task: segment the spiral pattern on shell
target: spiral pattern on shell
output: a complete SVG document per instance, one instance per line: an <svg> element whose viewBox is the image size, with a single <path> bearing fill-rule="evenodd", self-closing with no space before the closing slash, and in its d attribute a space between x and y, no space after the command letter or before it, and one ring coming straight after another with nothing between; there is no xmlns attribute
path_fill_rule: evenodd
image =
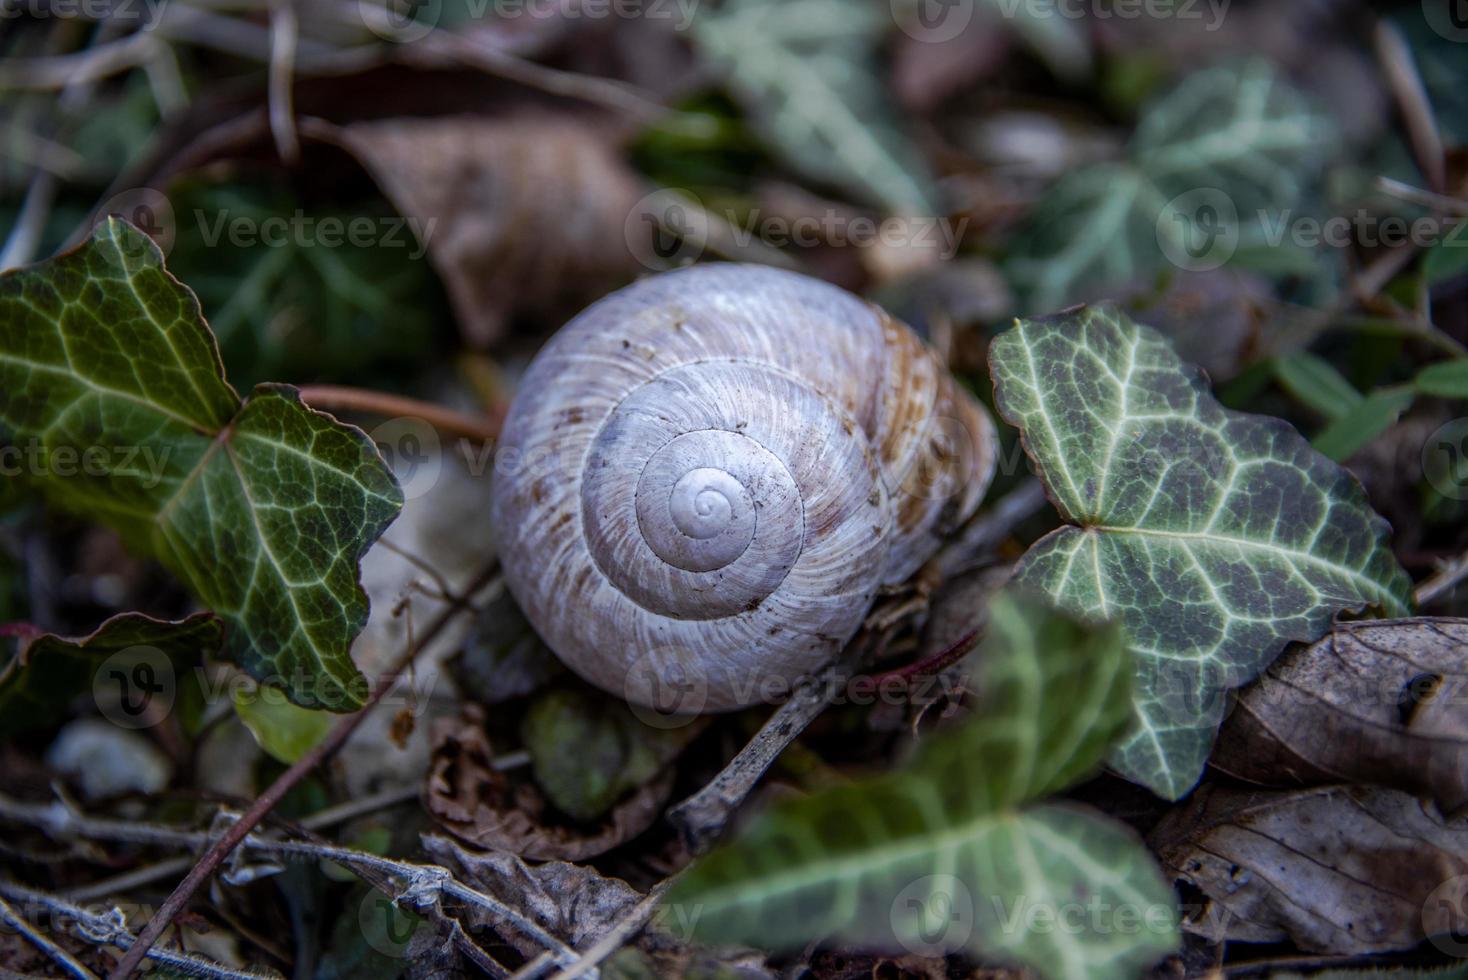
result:
<svg viewBox="0 0 1468 980"><path fill-rule="evenodd" d="M943 533L972 514L992 477L995 438L988 414L953 380L911 330L864 301L824 282L762 266L704 265L643 280L592 305L554 336L529 366L505 424L493 486L493 518L508 587L547 644L584 678L637 704L665 706L665 685L684 685L683 710L723 710L759 701L830 660L857 630L879 586L904 580L931 555Z"/></svg>

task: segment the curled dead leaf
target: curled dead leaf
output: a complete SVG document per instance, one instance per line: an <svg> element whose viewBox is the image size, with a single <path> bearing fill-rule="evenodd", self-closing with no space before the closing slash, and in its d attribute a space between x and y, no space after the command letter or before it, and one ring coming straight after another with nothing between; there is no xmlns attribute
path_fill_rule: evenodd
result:
<svg viewBox="0 0 1468 980"><path fill-rule="evenodd" d="M446 719L435 724L433 760L425 791L425 808L443 828L462 841L480 848L499 850L538 860L583 861L601 854L641 834L655 822L671 793L674 773L670 766L612 807L602 821L588 829L553 822L545 798L532 783L515 783L492 765L493 754L483 727L483 712L476 706L468 705L459 719Z"/></svg>
<svg viewBox="0 0 1468 980"><path fill-rule="evenodd" d="M601 937L643 896L621 879L605 877L590 867L557 861L531 866L517 855L500 852L473 852L444 836L424 835L423 846L433 860L454 870L463 881L500 899L528 917L573 948L582 949ZM534 958L544 947L532 937L523 936L507 922L482 913L483 922L513 944L526 958Z"/></svg>
<svg viewBox="0 0 1468 980"><path fill-rule="evenodd" d="M1167 869L1202 895L1202 904L1185 908L1184 928L1215 941L1274 942L1289 940L1308 951L1354 954L1409 949L1429 936L1445 936L1462 925L1460 909L1468 886L1468 827L1450 825L1429 804L1393 790L1358 787L1333 787L1283 792L1255 792L1205 785L1187 802L1167 813L1148 839Z"/></svg>
<svg viewBox="0 0 1468 980"><path fill-rule="evenodd" d="M639 180L604 133L574 116L543 114L537 116L404 118L350 124L336 131L335 139L364 165L401 214L415 221L449 295L463 334L470 344L481 347L501 337L508 317L537 314L553 322L632 278L639 269L623 231L643 192Z"/></svg>
<svg viewBox="0 0 1468 980"><path fill-rule="evenodd" d="M1317 643L1292 648L1244 691L1221 734L1211 764L1232 775L1266 785L1295 786L1350 782L1386 786L1434 799L1449 815L1457 815L1468 802L1468 619L1419 618L1342 624Z"/></svg>

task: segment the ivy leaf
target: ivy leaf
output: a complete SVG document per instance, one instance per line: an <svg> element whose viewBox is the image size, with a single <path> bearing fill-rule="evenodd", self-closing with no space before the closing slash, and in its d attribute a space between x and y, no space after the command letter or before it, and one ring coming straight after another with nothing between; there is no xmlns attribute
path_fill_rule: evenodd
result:
<svg viewBox="0 0 1468 980"><path fill-rule="evenodd" d="M1335 129L1328 118L1319 114L1264 61L1221 66L1194 73L1146 111L1122 161L1085 168L1060 180L1047 194L1018 234L1006 269L1032 309L1051 310L1075 301L1078 293L1129 283L1172 265L1198 270L1216 268L1239 253L1281 249L1289 208L1295 207L1329 156Z"/></svg>
<svg viewBox="0 0 1468 980"><path fill-rule="evenodd" d="M174 696L176 680L183 670L218 652L224 641L223 623L211 613L200 613L180 621L161 621L136 612L113 617L85 637L65 637L37 631L23 633L20 649L0 673L0 739L56 721L56 710L97 684L99 671L106 663L116 679L131 716L139 716L152 698Z"/></svg>
<svg viewBox="0 0 1468 980"><path fill-rule="evenodd" d="M879 14L879 7L861 0L732 0L695 21L693 37L710 60L728 74L733 92L771 143L796 167L847 188L899 215L933 215L935 192L926 165L897 123L876 69L876 49L890 21Z"/></svg>
<svg viewBox="0 0 1468 980"><path fill-rule="evenodd" d="M244 402L226 382L215 344L193 294L164 270L161 255L149 238L120 219L110 218L78 249L0 278L0 437L36 447L45 461L33 483L51 504L103 521L118 530L133 548L155 556L229 624L223 654L256 677L284 688L298 705L346 711L362 706L368 686L349 656L350 643L366 623L369 602L359 583L358 560L402 508L402 491L364 433L303 405L293 387L261 384Z"/></svg>
<svg viewBox="0 0 1468 980"><path fill-rule="evenodd" d="M168 258L169 271L190 287L209 314L209 322L235 385L284 376L307 377L320 381L361 378L379 373L402 376L432 356L434 336L447 324L432 271L412 230L374 212L306 212L295 198L273 186L234 181L222 186L187 180L169 188L175 215L196 215L196 221L177 221L177 236ZM269 242L236 236L231 230L238 222L251 229L266 229L281 221L305 222L313 237L290 234ZM350 234L338 242L328 236L332 225L348 228L370 221L382 244L358 245Z"/></svg>
<svg viewBox="0 0 1468 980"><path fill-rule="evenodd" d="M1021 322L993 342L990 354L997 409L1022 432L1023 443L1067 525L1037 542L1020 562L1016 580L1049 593L1062 607L1083 614L1116 617L1126 626L1138 665L1134 728L1109 759L1125 776L1174 799L1193 787L1202 770L1225 706L1224 693L1253 679L1290 641L1313 641L1326 632L1335 613L1375 605L1394 615L1410 611L1410 582L1389 549L1390 527L1373 511L1357 479L1315 451L1284 421L1225 410L1210 393L1200 371L1181 362L1160 334L1111 309L1082 308L1055 317Z"/></svg>
<svg viewBox="0 0 1468 980"><path fill-rule="evenodd" d="M279 694L267 688L253 690L238 689L233 693L236 714L261 748L273 758L288 765L296 763L325 738L333 726L333 717L322 712L304 709L291 703Z"/></svg>
<svg viewBox="0 0 1468 980"><path fill-rule="evenodd" d="M1131 664L1118 626L1096 626L1053 611L1039 598L1004 592L994 599L974 681L983 703L958 728L929 737L906 769L877 779L835 787L776 807L755 820L741 837L698 862L664 900L703 939L791 949L827 937L860 945L930 955L956 951L1027 964L1051 978L1131 977L1176 945L1174 897L1145 849L1130 831L1087 809L1070 804L1029 805L1091 773L1128 722ZM1112 916L1129 916L1134 928L1121 929Z"/></svg>
<svg viewBox="0 0 1468 980"><path fill-rule="evenodd" d="M651 781L703 727L698 725L662 730L643 724L625 703L582 689L553 689L535 700L527 711L521 729L537 783L556 806L574 819L589 822L602 818L621 797Z"/></svg>

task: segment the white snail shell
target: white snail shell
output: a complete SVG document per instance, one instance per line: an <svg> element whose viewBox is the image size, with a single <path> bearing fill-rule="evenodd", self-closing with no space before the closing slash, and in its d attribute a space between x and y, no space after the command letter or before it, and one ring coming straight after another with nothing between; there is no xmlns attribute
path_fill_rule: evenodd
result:
<svg viewBox="0 0 1468 980"><path fill-rule="evenodd" d="M666 707L663 686L676 674L685 694L679 710L723 710L753 703L827 663L856 632L879 586L904 580L932 555L942 534L974 512L993 474L995 437L989 415L950 375L910 329L861 299L819 280L759 266L704 265L645 279L590 306L555 335L529 366L505 423L493 486L493 519L507 586L545 642L582 677L637 704Z"/></svg>

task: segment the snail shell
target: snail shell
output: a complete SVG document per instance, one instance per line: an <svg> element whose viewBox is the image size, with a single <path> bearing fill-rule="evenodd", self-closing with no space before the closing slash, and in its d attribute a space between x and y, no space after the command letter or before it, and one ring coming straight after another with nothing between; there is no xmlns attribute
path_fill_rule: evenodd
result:
<svg viewBox="0 0 1468 980"><path fill-rule="evenodd" d="M493 483L493 519L508 588L546 643L582 677L637 704L667 708L668 686L677 689L679 712L726 710L785 693L792 681L826 664L856 632L879 586L904 580L932 555L943 533L973 514L993 474L995 437L990 416L949 374L912 331L874 306L820 280L759 266L703 265L642 280L591 305L555 335L529 366L506 420Z"/></svg>

